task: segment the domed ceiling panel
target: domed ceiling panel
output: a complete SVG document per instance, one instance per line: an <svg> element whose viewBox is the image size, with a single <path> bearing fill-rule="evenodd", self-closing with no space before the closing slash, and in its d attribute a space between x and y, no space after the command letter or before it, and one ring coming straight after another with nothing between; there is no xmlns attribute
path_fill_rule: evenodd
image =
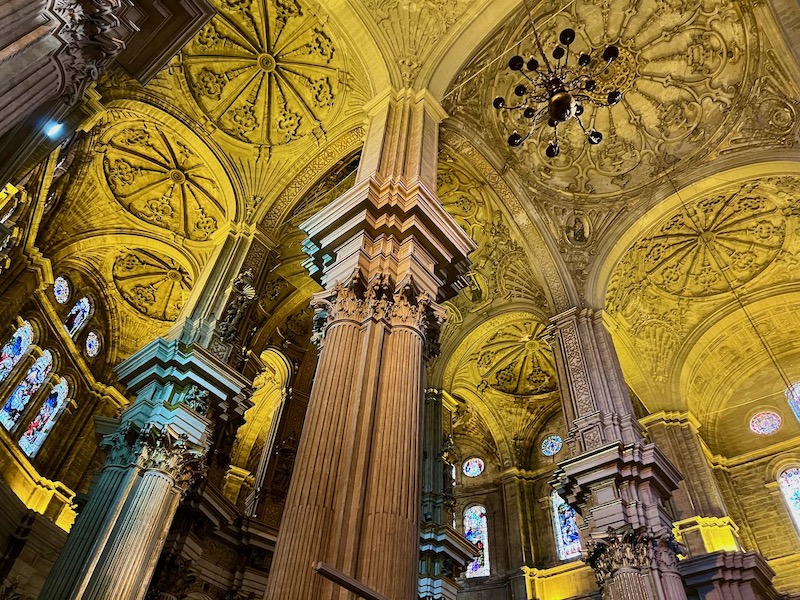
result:
<svg viewBox="0 0 800 600"><path fill-rule="evenodd" d="M798 281L796 265L800 259L800 243L797 200L800 195L800 178L778 175L718 186L689 200L678 199L679 206L664 216L632 244L618 263L609 282L606 306L627 380L651 411L674 401L681 403L685 398L670 399L666 386L691 348L684 346L699 329L713 327L715 316L742 312L740 303L769 293L779 305L782 293ZM711 367L726 372L737 361L724 361Z"/></svg>
<svg viewBox="0 0 800 600"><path fill-rule="evenodd" d="M121 205L137 218L150 224L194 241L205 241L216 232L225 219L225 208L222 187L205 159L168 126L140 120L126 120L109 128L103 133L97 149L102 157L102 177L108 191Z"/></svg>
<svg viewBox="0 0 800 600"><path fill-rule="evenodd" d="M180 313L193 285L191 275L181 264L160 252L142 249L133 249L122 252L113 262L113 282L118 292L133 309L145 316L162 321L175 321Z"/></svg>
<svg viewBox="0 0 800 600"><path fill-rule="evenodd" d="M183 57L185 73L192 96L205 117L218 128L239 141L264 146L283 145L312 133L321 134L323 123L332 117L342 94L341 58L335 42L308 5L295 0L214 0L218 13L184 49Z"/></svg>
<svg viewBox="0 0 800 600"><path fill-rule="evenodd" d="M706 154L727 132L726 123L736 118L744 104L743 83L748 72L748 17L738 2L638 0L576 0L565 9L554 10L548 2L534 10L546 52L556 46L560 30L571 26L577 33L572 49L598 57L609 43L620 47L620 58L597 79L596 100L600 101L611 88L624 92L623 101L610 109L587 104L582 122L604 133L604 142L595 146L587 144L578 123L572 122L558 129L562 153L553 160L543 154L553 130L545 125L536 129L539 139L532 139L512 155L522 176L554 191L591 200L632 192L682 161ZM513 120L516 111L495 111L491 106L493 96L514 97L513 89L521 77L506 68L505 62L516 52L527 58L533 49L530 26L521 14L516 28L496 37L490 47L481 52L456 82L445 108L474 122L492 123L493 141L499 146L515 128L525 132L526 124Z"/></svg>

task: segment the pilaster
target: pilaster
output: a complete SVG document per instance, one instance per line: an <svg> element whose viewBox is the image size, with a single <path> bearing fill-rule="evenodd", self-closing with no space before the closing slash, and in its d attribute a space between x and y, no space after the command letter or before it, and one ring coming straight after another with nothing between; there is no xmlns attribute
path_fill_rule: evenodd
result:
<svg viewBox="0 0 800 600"><path fill-rule="evenodd" d="M237 374L216 361L202 349L159 338L116 367L119 379L136 398L122 414L117 429L103 439L101 445L107 452L107 460L45 584L41 599L139 599L143 597L179 502L187 487L204 474L205 462L214 439L214 431L222 429L227 422L240 421L249 404L244 393L247 382Z"/></svg>
<svg viewBox="0 0 800 600"><path fill-rule="evenodd" d="M682 550L672 535L672 520L665 507L682 476L656 445L645 443L643 429L636 418L612 341L602 321L602 312L585 309L572 309L552 319L551 331L566 420L573 457L560 463L554 477L553 485L581 516L581 533L587 553L586 560L593 569L604 598L608 600L679 600L686 597L677 567L677 556Z"/></svg>
<svg viewBox="0 0 800 600"><path fill-rule="evenodd" d="M418 592L424 369L426 357L436 352L437 333L445 312L438 303L457 292L459 275L467 268L466 255L476 247L443 208L435 194L438 125L445 114L429 94L405 89L387 91L367 107L369 125L356 185L301 226L306 232L307 267L326 289L314 297L316 338L321 344L319 361L283 518L266 597L275 600L294 600L344 598L346 592L316 574L311 567L321 561L388 598L409 599Z"/></svg>

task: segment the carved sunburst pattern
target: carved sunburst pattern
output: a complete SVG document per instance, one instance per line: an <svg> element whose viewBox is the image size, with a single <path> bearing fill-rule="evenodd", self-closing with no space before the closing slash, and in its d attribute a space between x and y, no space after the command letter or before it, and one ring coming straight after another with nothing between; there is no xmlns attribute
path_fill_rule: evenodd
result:
<svg viewBox="0 0 800 600"><path fill-rule="evenodd" d="M642 242L639 249L643 258L644 268L651 282L668 293L684 296L702 297L724 292L750 281L770 264L781 250L785 234L784 216L771 201L753 193L743 195L735 191L730 194L714 196L698 203L690 210L681 210L653 235Z"/></svg>
<svg viewBox="0 0 800 600"><path fill-rule="evenodd" d="M199 107L212 123L238 140L265 146L285 144L313 132L318 135L323 134L323 123L332 111L340 95L340 56L328 32L307 6L295 0L214 0L219 12L200 32L184 51L185 71L192 94Z"/></svg>
<svg viewBox="0 0 800 600"><path fill-rule="evenodd" d="M543 337L544 325L535 321L514 322L501 328L487 339L477 357L477 368L483 380L491 387L505 393L516 395L532 395L546 393L554 390L556 386L552 349Z"/></svg>
<svg viewBox="0 0 800 600"><path fill-rule="evenodd" d="M164 126L140 121L131 121L114 127L104 134L101 146L103 173L110 192L127 210L140 219L195 241L206 241L218 228L226 213L220 199L220 188L211 171L196 153L173 132Z"/></svg>
<svg viewBox="0 0 800 600"><path fill-rule="evenodd" d="M588 144L577 122L572 121L559 128L561 156L549 160L544 153L553 130L542 124L523 148L513 151L513 156L533 184L585 197L587 201L636 189L684 160L708 151L727 131L725 124L735 118L747 101L741 93L748 70L746 54L749 13L745 3L733 2L711 3L700 0L576 0L563 10L552 8L556 3L540 2L535 14L542 29L543 45L548 52L558 44L558 33L567 26L576 30L575 53L587 52L596 59L588 70L594 72L603 49L611 43L619 47L621 56L597 81L597 100L601 100L610 89L623 91L623 101L610 109L586 104L582 123L605 134L603 142L595 146ZM496 141L505 140L514 129L525 132L529 126L516 121L519 111L497 111L490 107L495 94L512 100L519 75L490 61L509 46L505 59L514 54L530 57L533 44L527 19L520 19L521 25L481 53L455 83L459 87L444 106L453 114L464 113L477 122L494 119ZM477 73L478 84L469 78Z"/></svg>
<svg viewBox="0 0 800 600"><path fill-rule="evenodd" d="M190 274L178 262L163 254L152 250L134 249L121 253L116 259L113 266L113 281L120 294L134 309L146 316L163 321L176 321L193 284Z"/></svg>

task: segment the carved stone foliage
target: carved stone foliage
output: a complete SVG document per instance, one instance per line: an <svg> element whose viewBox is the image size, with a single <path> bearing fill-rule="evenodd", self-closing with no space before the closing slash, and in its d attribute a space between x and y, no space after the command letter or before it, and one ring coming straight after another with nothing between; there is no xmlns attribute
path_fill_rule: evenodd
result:
<svg viewBox="0 0 800 600"><path fill-rule="evenodd" d="M210 122L237 140L263 146L282 145L312 133L320 137L324 132L323 123L331 116L342 95L342 57L329 31L306 4L295 0L214 0L218 13L182 52L186 77L194 100Z"/></svg>
<svg viewBox="0 0 800 600"><path fill-rule="evenodd" d="M194 241L206 241L217 230L226 215L220 186L211 170L200 156L170 128L144 121L130 121L113 126L104 133L96 149L102 156L102 175L112 196L133 215L146 222Z"/></svg>
<svg viewBox="0 0 800 600"><path fill-rule="evenodd" d="M173 259L157 251L141 249L123 250L114 261L113 270L113 281L117 290L130 306L145 316L163 321L176 321L191 290L193 283L191 276L185 268Z"/></svg>
<svg viewBox="0 0 800 600"><path fill-rule="evenodd" d="M597 147L587 144L576 122L559 129L561 156L551 160L543 155L552 130L542 126L540 139L530 140L521 152L508 151L509 161L532 186L580 197L591 203L605 197L631 194L677 164L706 154L718 144L740 113L746 99L743 95L748 68L747 50L752 27L749 3L690 0L577 0L562 10L551 3L540 3L534 14L540 24L544 48L555 47L559 31L570 26L578 33L572 49L598 56L607 44L616 44L620 49L620 58L597 79L597 92L618 89L624 93L623 101L611 109L587 105L583 120L604 133L605 139ZM506 50L528 56L532 50L527 18L514 19L517 28L493 39L490 47L479 53L458 80L444 107L452 114L482 126L493 122L491 141L500 144L512 129L527 130L527 126L510 120L512 113L491 109L491 100L496 95L514 98L512 86L518 83L509 70L490 61Z"/></svg>
<svg viewBox="0 0 800 600"><path fill-rule="evenodd" d="M606 301L607 311L620 327L615 335L624 335L624 347L636 355L639 369L643 369L651 383L659 384L666 381L682 343L705 318L719 308L735 300L731 292L746 294L779 283L796 281L796 265L800 256L800 241L797 236L798 212L795 207L800 191L800 178L775 176L725 186L704 194L668 214L634 243L618 263L609 283ZM650 406L655 402L641 386L634 385L638 395Z"/></svg>
<svg viewBox="0 0 800 600"><path fill-rule="evenodd" d="M477 366L483 381L493 388L508 394L517 395L533 395L551 392L556 389L555 369L552 348L543 337L545 326L541 323L532 320L523 322L516 322L499 329L486 340L477 358Z"/></svg>
<svg viewBox="0 0 800 600"><path fill-rule="evenodd" d="M617 533L611 529L602 536L590 540L588 544L588 555L586 560L595 572L598 585L602 587L613 579L619 570L626 573L635 572L641 573L650 566L651 538L645 529L622 533Z"/></svg>
<svg viewBox="0 0 800 600"><path fill-rule="evenodd" d="M386 35L386 40L398 66L405 86L411 86L416 79L420 69L433 50L457 20L475 0L423 0L419 2L408 2L404 0L363 0L365 6Z"/></svg>

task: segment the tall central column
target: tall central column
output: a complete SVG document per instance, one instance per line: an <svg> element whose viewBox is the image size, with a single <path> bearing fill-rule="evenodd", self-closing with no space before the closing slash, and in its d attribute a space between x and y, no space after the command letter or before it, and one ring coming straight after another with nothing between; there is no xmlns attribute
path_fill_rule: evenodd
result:
<svg viewBox="0 0 800 600"><path fill-rule="evenodd" d="M320 600L348 597L348 593L314 573L313 564L325 562L392 600L410 600L416 597L418 567L421 439L425 356L435 348L437 332L445 313L438 303L456 294L457 281L468 264L466 256L475 246L443 208L435 193L439 124L446 114L425 91L389 90L368 105L369 127L355 186L302 226L307 233L308 268L326 287L314 300L321 346L318 367L297 456L266 595L270 600Z"/></svg>

